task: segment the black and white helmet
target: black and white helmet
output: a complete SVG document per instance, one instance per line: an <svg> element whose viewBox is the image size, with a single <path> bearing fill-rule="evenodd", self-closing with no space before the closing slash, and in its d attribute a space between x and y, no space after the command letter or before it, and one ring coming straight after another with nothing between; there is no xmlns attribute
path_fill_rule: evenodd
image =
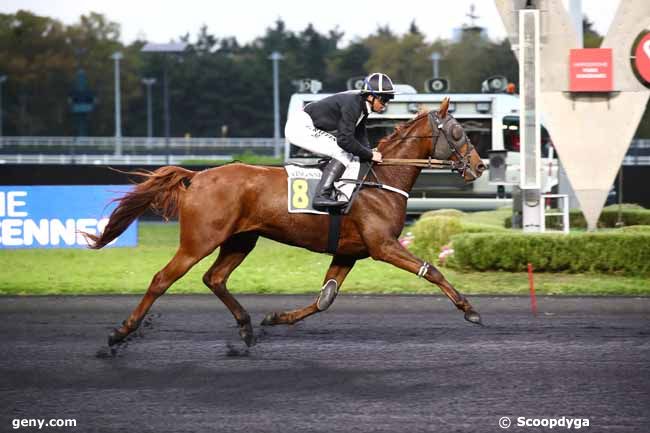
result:
<svg viewBox="0 0 650 433"><path fill-rule="evenodd" d="M391 79L386 74L375 72L367 76L364 80L363 86L361 90L361 94L371 94L375 96L383 96L390 100L395 94L394 86Z"/></svg>

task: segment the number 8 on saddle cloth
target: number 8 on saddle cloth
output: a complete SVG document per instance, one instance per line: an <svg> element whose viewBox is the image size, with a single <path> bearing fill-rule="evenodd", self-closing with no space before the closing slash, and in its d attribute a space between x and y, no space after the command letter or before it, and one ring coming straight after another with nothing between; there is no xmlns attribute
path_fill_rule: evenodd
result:
<svg viewBox="0 0 650 433"><path fill-rule="evenodd" d="M314 209L312 205L313 199L317 192L317 187L323 172L315 166L286 165L285 168L288 178L288 209L289 213L300 213L327 214L329 213ZM335 185L337 196L336 200L348 202L357 184L343 181L337 181ZM346 169L341 179L358 179L360 171L360 162L356 156Z"/></svg>

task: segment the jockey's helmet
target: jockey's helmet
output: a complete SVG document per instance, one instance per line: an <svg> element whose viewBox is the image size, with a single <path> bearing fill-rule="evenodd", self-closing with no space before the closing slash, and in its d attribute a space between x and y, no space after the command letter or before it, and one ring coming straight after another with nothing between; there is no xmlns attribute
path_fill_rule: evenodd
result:
<svg viewBox="0 0 650 433"><path fill-rule="evenodd" d="M388 75L379 72L375 72L367 76L364 80L363 86L361 90L361 94L368 94L379 97L382 99L389 100L393 98L395 94L394 87L392 81Z"/></svg>

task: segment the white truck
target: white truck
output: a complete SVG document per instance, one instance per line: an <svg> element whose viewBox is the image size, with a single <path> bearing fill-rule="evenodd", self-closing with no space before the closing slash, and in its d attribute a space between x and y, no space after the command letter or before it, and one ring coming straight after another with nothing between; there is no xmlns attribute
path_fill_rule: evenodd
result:
<svg viewBox="0 0 650 433"><path fill-rule="evenodd" d="M490 151L506 151L507 168L505 178L497 182L491 182L489 171L473 183L465 184L457 174L447 170L435 170L423 169L411 193L407 208L408 214L418 214L432 209L449 208L464 210L490 210L511 204L512 185L519 184L519 96L506 93L489 93L467 94L418 93L409 85L396 85L397 94L384 113L370 113L367 124L370 144L374 146L379 139L389 134L398 123L411 119L421 109L437 109L444 96L449 96L451 100L449 112L461 123L476 149L489 167L490 163ZM542 127L542 193L552 192L558 184L558 167L550 138L546 130ZM316 162L319 157L285 141L285 162ZM327 97L326 93L294 93L290 100L288 115L309 103Z"/></svg>

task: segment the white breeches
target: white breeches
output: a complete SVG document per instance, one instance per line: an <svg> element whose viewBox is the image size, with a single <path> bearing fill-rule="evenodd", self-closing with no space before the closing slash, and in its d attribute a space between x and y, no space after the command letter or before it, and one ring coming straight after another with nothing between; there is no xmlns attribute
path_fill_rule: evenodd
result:
<svg viewBox="0 0 650 433"><path fill-rule="evenodd" d="M351 162L353 158L352 154L345 151L338 146L336 138L330 133L320 130L315 127L311 118L305 111L295 111L290 114L285 127L285 137L293 144L314 153L331 157L341 162L347 167Z"/></svg>

